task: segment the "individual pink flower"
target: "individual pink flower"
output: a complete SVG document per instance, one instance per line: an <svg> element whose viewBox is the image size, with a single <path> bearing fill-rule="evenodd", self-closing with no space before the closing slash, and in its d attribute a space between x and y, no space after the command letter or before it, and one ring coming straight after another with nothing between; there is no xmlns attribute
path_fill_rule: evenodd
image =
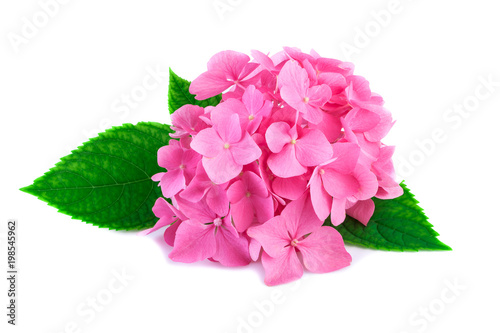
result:
<svg viewBox="0 0 500 333"><path fill-rule="evenodd" d="M174 112L171 116L172 124L172 129L176 132L170 136L177 138L188 135L194 136L200 131L210 126L199 118L204 115L205 111L202 107L195 105L189 105L189 104L181 107Z"/></svg>
<svg viewBox="0 0 500 333"><path fill-rule="evenodd" d="M347 200L350 199L352 203L357 200L364 200L369 199L374 196L378 188L377 178L369 169L362 165L357 163L360 153L359 147L351 143L339 142L333 145L333 158L330 160L316 167L309 182L311 197L314 209L318 217L323 220L330 216L333 225L338 225L344 221Z"/></svg>
<svg viewBox="0 0 500 333"><path fill-rule="evenodd" d="M217 53L210 59L207 65L208 70L196 78L191 84L189 88L190 93L196 95L196 99L201 100L220 94L229 88L235 86L243 89L250 84L254 83L258 78L249 76L259 65L255 63L249 63L250 57L242 53L228 50Z"/></svg>
<svg viewBox="0 0 500 333"><path fill-rule="evenodd" d="M228 183L216 184L210 180L200 160L196 170L196 174L185 190L180 193L180 197L194 203L196 203L203 199L205 200L209 208L217 214L222 216L226 213L229 205L229 201L227 195L227 191Z"/></svg>
<svg viewBox="0 0 500 333"><path fill-rule="evenodd" d="M173 246L176 232L181 222L186 219L183 213L170 204L166 200L162 198L158 198L155 203L152 209L155 216L159 218L159 219L153 227L149 229L144 230L139 233L141 235L146 235L151 233L162 228L163 227L168 226L164 233L164 240L168 245Z"/></svg>
<svg viewBox="0 0 500 333"><path fill-rule="evenodd" d="M331 272L349 265L351 261L351 257L345 249L342 237L334 228L322 226L323 222L317 218L309 200L305 195L299 199L289 203L280 215L261 225L248 228L247 234L256 240L263 246L262 261L265 271L265 283L270 286L290 282L301 277L303 273L303 266L308 270L317 273ZM301 255L303 263L299 260L298 251Z"/></svg>
<svg viewBox="0 0 500 333"><path fill-rule="evenodd" d="M229 117L233 114L238 114L242 129L247 131L249 134L253 134L257 129L261 123L262 119L269 116L272 108L272 102L264 99L264 95L251 84L245 91L240 101L239 99L231 98L220 104L212 111L212 119L217 118L219 119Z"/></svg>
<svg viewBox="0 0 500 333"><path fill-rule="evenodd" d="M273 200L263 180L256 174L250 171L245 171L240 179L235 182L228 188L227 193L231 206L231 213L235 227L238 232L244 232L255 220L260 223L266 222L273 217L274 209Z"/></svg>
<svg viewBox="0 0 500 333"><path fill-rule="evenodd" d="M264 99L263 94L252 85L249 85L245 91L242 97L242 101L246 108L237 110L241 118L245 119L246 126L243 127L251 134L252 134L256 131L260 124L263 118L269 116L272 108L272 102Z"/></svg>
<svg viewBox="0 0 500 333"><path fill-rule="evenodd" d="M278 76L278 84L280 88L280 92L281 96L286 103L298 111L302 115L304 119L314 124L319 123L323 118L323 112L321 108L326 102L330 100L332 93L328 85L324 84L310 87L310 82L306 70L302 68L294 61L288 61L281 70Z"/></svg>
<svg viewBox="0 0 500 333"><path fill-rule="evenodd" d="M297 126L290 127L289 123L283 122L277 122L270 125L266 132L265 136L267 144L272 153L269 157L267 162L270 169L276 176L284 178L292 177L301 175L308 171L306 167L315 166L331 158L332 154L332 148L328 141L322 132L318 130L305 129L297 128Z"/></svg>
<svg viewBox="0 0 500 333"><path fill-rule="evenodd" d="M165 197L170 198L186 187L186 185L193 177L195 173L197 163L200 161L201 157L198 153L190 149L186 149L182 147L179 141L171 140L167 146L161 147L158 151L158 165L168 170L165 172L158 173L152 176L152 181L159 181L159 186L161 186L162 192Z"/></svg>
<svg viewBox="0 0 500 333"><path fill-rule="evenodd" d="M168 256L174 261L188 263L204 260L209 258L220 263L225 266L240 266L247 265L251 260L249 253L248 241L246 237L238 234L231 222L231 215L220 216L212 211L204 201L200 201L198 204L194 205L190 202L178 200L179 207L189 219L182 222L177 229L174 247Z"/></svg>
<svg viewBox="0 0 500 333"><path fill-rule="evenodd" d="M212 181L217 184L221 184L227 182L238 175L241 171L244 165L251 163L260 157L261 153L260 149L247 132L242 131L238 115L234 113L232 116L219 119L211 118L214 123L212 128L208 128L203 130L196 135L191 143L191 148L203 156L202 162L206 172Z"/></svg>

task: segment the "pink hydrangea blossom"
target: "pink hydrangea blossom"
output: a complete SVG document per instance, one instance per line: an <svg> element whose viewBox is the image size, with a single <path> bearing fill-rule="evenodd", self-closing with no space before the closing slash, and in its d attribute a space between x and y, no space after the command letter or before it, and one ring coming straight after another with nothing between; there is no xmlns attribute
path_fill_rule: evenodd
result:
<svg viewBox="0 0 500 333"><path fill-rule="evenodd" d="M351 260L340 234L330 226L322 226L328 217L335 226L343 223L347 214L366 226L376 210L376 200L392 199L404 193L396 180L392 159L394 148L381 142L395 123L381 96L371 91L369 83L364 77L354 74L354 66L350 63L323 57L314 51L306 53L296 48L286 47L275 55L252 50L253 59L242 53L231 51L220 51L209 60L206 71L191 83L190 91L199 101L223 93L221 103L215 106L184 105L171 115L173 133L170 143L158 151L158 164L167 170L151 177L161 185L163 197L156 201L152 211L159 219L155 226L141 233L147 234L165 227L164 240L173 248L169 255L172 260L189 263L207 259L228 266L246 265L252 260L261 262L265 271L265 284L272 285L289 282L299 278L305 269L317 273L330 272L349 265Z"/></svg>

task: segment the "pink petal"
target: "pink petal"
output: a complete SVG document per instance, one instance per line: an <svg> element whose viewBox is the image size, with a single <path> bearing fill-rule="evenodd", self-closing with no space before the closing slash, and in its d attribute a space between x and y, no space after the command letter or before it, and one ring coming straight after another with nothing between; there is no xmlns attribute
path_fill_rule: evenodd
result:
<svg viewBox="0 0 500 333"><path fill-rule="evenodd" d="M206 200L207 204L211 210L219 216L223 216L227 214L229 207L229 201L226 194L225 188L227 185L222 184L220 185L211 185L206 195Z"/></svg>
<svg viewBox="0 0 500 333"><path fill-rule="evenodd" d="M270 256L265 252L262 253L262 262L265 272L265 277L264 281L266 285L273 286L294 281L300 278L303 274L303 270L302 265L299 260L294 247L289 246L274 258Z"/></svg>
<svg viewBox="0 0 500 333"><path fill-rule="evenodd" d="M251 54L255 61L265 68L267 70L271 72L275 71L276 69L274 64L272 60L265 54L257 50L253 50L252 49Z"/></svg>
<svg viewBox="0 0 500 333"><path fill-rule="evenodd" d="M250 256L253 261L258 261L261 251L262 247L259 242L255 239L254 238L250 238L249 245L249 250Z"/></svg>
<svg viewBox="0 0 500 333"><path fill-rule="evenodd" d="M318 75L318 84L327 84L330 89L332 94L334 95L339 94L344 91L347 85L346 81L344 76L338 73L329 73L323 72Z"/></svg>
<svg viewBox="0 0 500 333"><path fill-rule="evenodd" d="M328 164L328 167L336 170L344 174L351 173L354 169L357 163L360 153L360 149L358 145L354 143L346 142L337 142L332 145L333 151L333 155L334 161Z"/></svg>
<svg viewBox="0 0 500 333"><path fill-rule="evenodd" d="M240 201L245 195L247 191L247 187L245 183L241 180L237 180L228 188L227 193L228 198L231 203L234 203Z"/></svg>
<svg viewBox="0 0 500 333"><path fill-rule="evenodd" d="M196 221L188 220L180 224L177 230L173 249L168 256L174 261L188 263L196 262L211 257L215 254L217 249L213 225L206 225Z"/></svg>
<svg viewBox="0 0 500 333"><path fill-rule="evenodd" d="M173 216L173 212L171 208L171 206L166 200L162 198L158 198L155 203L152 209L152 210L156 217L160 218L163 217Z"/></svg>
<svg viewBox="0 0 500 333"><path fill-rule="evenodd" d="M278 153L282 150L285 145L291 143L292 139L290 135L290 127L287 123L283 122L275 122L269 126L266 132L265 136L267 144L270 150L274 153Z"/></svg>
<svg viewBox="0 0 500 333"><path fill-rule="evenodd" d="M254 114L259 111L262 107L264 102L263 94L259 91L256 89L254 85L249 85L251 86L248 86L244 93L242 97L242 101L246 108L249 114Z"/></svg>
<svg viewBox="0 0 500 333"><path fill-rule="evenodd" d="M205 123L201 121L199 117L204 114L204 110L201 106L187 104L181 107L174 112L171 116L172 125L177 129L181 129L192 136L208 126Z"/></svg>
<svg viewBox="0 0 500 333"><path fill-rule="evenodd" d="M330 144L322 132L318 130L304 130L304 135L297 140L295 145L297 160L304 166L315 166L326 161L332 157L332 148Z"/></svg>
<svg viewBox="0 0 500 333"><path fill-rule="evenodd" d="M335 114L327 112L324 112L322 121L317 124L309 124L309 128L316 129L320 130L325 136L329 142L333 142L337 140L341 134L342 124L339 117Z"/></svg>
<svg viewBox="0 0 500 333"><path fill-rule="evenodd" d="M205 201L202 200L195 205L192 203L185 200L179 197L176 197L177 203L181 212L185 215L186 219L194 220L203 223L208 223L212 222L217 216L208 206Z"/></svg>
<svg viewBox="0 0 500 333"><path fill-rule="evenodd" d="M261 223L267 222L274 217L274 205L273 200L271 194L266 197L252 196L251 198L254 208L256 212L257 221Z"/></svg>
<svg viewBox="0 0 500 333"><path fill-rule="evenodd" d="M180 220L179 220L173 224L165 230L164 235L164 239L165 241L168 245L173 247L175 243L175 239L177 230L180 225L182 221Z"/></svg>
<svg viewBox="0 0 500 333"><path fill-rule="evenodd" d="M250 57L246 54L230 50L218 52L218 53L211 57L207 65L208 70L212 71L216 70L225 73L229 79L233 80L237 79L244 68L250 60Z"/></svg>
<svg viewBox="0 0 500 333"><path fill-rule="evenodd" d="M357 107L355 107L348 113L345 119L347 124L352 131L359 132L365 132L370 130L374 128L380 121L380 116L375 113L365 109Z"/></svg>
<svg viewBox="0 0 500 333"><path fill-rule="evenodd" d="M307 180L302 176L295 176L297 177L283 178L278 178L280 177L275 178L272 184L272 188L274 192L279 196L291 200L295 200L299 198L305 191L307 186Z"/></svg>
<svg viewBox="0 0 500 333"><path fill-rule="evenodd" d="M212 258L220 263L225 266L243 266L249 264L251 260L249 252L249 248L248 241L244 236L237 237L232 233L228 231L223 228L218 228L215 237L217 245L217 249L215 253Z"/></svg>
<svg viewBox="0 0 500 333"><path fill-rule="evenodd" d="M223 151L224 147L224 143L220 137L217 133L214 128L208 128L199 132L193 139L190 145L193 150L206 157L212 158L218 155Z"/></svg>
<svg viewBox="0 0 500 333"><path fill-rule="evenodd" d="M241 140L242 133L241 126L239 121L239 117L237 114L233 114L228 117L221 119L217 122L213 122L223 143L231 143L229 144L235 143ZM214 121L214 118L211 119Z"/></svg>
<svg viewBox="0 0 500 333"><path fill-rule="evenodd" d="M338 226L340 224L345 220L346 212L345 205L346 207L346 199L339 199L333 198L332 201L331 216L330 214L331 221L334 226Z"/></svg>
<svg viewBox="0 0 500 333"><path fill-rule="evenodd" d="M238 232L243 232L247 230L254 220L255 211L252 202L248 197L244 196L241 200L237 201L238 202L231 203L231 213L233 218L234 226Z"/></svg>
<svg viewBox="0 0 500 333"><path fill-rule="evenodd" d="M379 180L379 188L376 193L375 197L382 199L392 199L400 196L403 194L403 190L401 186L395 181L387 176L383 180Z"/></svg>
<svg viewBox="0 0 500 333"><path fill-rule="evenodd" d="M316 107L321 107L329 100L330 100L332 94L331 90L328 85L324 84L320 85L314 86L308 89L309 104Z"/></svg>
<svg viewBox="0 0 500 333"><path fill-rule="evenodd" d="M240 173L242 169L242 165L235 163L230 151L227 149L223 149L221 153L214 158L210 158L204 157L202 160L203 166L209 177L215 184L220 184L225 183L229 181L235 177Z"/></svg>
<svg viewBox="0 0 500 333"><path fill-rule="evenodd" d="M164 197L170 198L177 194L180 191L185 188L185 180L183 170L179 169L174 170L166 172L162 177L160 181L160 185Z"/></svg>
<svg viewBox="0 0 500 333"><path fill-rule="evenodd" d="M355 196L359 200L366 200L372 198L377 193L378 187L378 183L377 178L373 172L371 172L368 168L361 165L357 165L354 171L354 174L359 184L359 188Z"/></svg>
<svg viewBox="0 0 500 333"><path fill-rule="evenodd" d="M310 182L310 191L312 204L315 211L317 215L320 220L325 220L330 214L331 209L332 205L332 197L324 190L320 176L317 173L317 171L315 171L312 176Z"/></svg>
<svg viewBox="0 0 500 333"><path fill-rule="evenodd" d="M347 78L349 86L345 89L349 100L354 103L358 101L366 101L370 99L371 95L371 91L369 86L369 82L364 78L360 76L352 75Z"/></svg>
<svg viewBox="0 0 500 333"><path fill-rule="evenodd" d="M234 159L235 163L242 165L246 165L256 160L261 156L262 152L250 135L246 132L245 132L242 139L238 142L231 145L230 151Z"/></svg>
<svg viewBox="0 0 500 333"><path fill-rule="evenodd" d="M217 95L221 93L233 85L233 82L227 80L225 73L219 70L212 70L203 73L196 78L190 85L189 90L190 93L196 95L196 100L203 100Z"/></svg>
<svg viewBox="0 0 500 333"><path fill-rule="evenodd" d="M299 176L307 172L307 168L301 165L297 160L295 153L295 147L291 144L287 144L279 153L275 154L271 154L268 159L268 166L270 169L276 176L284 178Z"/></svg>
<svg viewBox="0 0 500 333"><path fill-rule="evenodd" d="M366 226L368 223L373 214L375 209L375 205L373 201L374 200L369 199L367 200L362 200L358 201L352 207L347 209L347 214L352 217L364 224Z"/></svg>
<svg viewBox="0 0 500 333"><path fill-rule="evenodd" d="M286 223L284 219L280 216L276 216L267 222L261 225L248 228L247 233L251 238L255 238L263 247L266 252L270 255L274 257L279 255L284 247L290 244L291 239L286 228Z"/></svg>
<svg viewBox="0 0 500 333"><path fill-rule="evenodd" d="M256 173L249 171L243 174L242 178L245 183L247 186L249 192L254 196L267 197L269 193L265 183L264 182Z"/></svg>
<svg viewBox="0 0 500 333"><path fill-rule="evenodd" d="M164 172L159 172L161 173L154 174L151 178L152 180L156 182L160 181L163 176L166 173Z"/></svg>
<svg viewBox="0 0 500 333"><path fill-rule="evenodd" d="M178 169L182 162L183 154L183 150L180 146L179 142L175 140L172 140L169 145L161 147L158 151L158 165L169 170Z"/></svg>
<svg viewBox="0 0 500 333"><path fill-rule="evenodd" d="M331 272L347 266L349 265L352 259L348 252L346 251L342 237L337 230L331 227L324 226L312 233L302 241L298 243L297 247L302 255L304 265L307 270L317 273L322 273Z"/></svg>
<svg viewBox="0 0 500 333"><path fill-rule="evenodd" d="M359 184L355 176L350 174L346 174L340 173L332 169L324 169L323 168L324 172L321 176L322 181L325 189L330 195L336 198L346 198L356 193L359 188Z"/></svg>
<svg viewBox="0 0 500 333"><path fill-rule="evenodd" d="M184 165L185 171L192 169L195 169L197 165L200 161L202 156L195 151L191 149L184 149L183 153L182 162L183 167Z"/></svg>
<svg viewBox="0 0 500 333"><path fill-rule="evenodd" d="M376 142L382 140L388 133L394 124L391 114L387 111L386 111L380 115L381 119L378 125L366 132L365 131L365 136L368 141L372 142Z"/></svg>
<svg viewBox="0 0 500 333"><path fill-rule="evenodd" d="M296 106L297 110L301 113L304 119L313 124L317 124L321 122L323 120L323 116L325 112L323 111L318 107L309 103L303 103L301 104Z"/></svg>
<svg viewBox="0 0 500 333"><path fill-rule="evenodd" d="M281 213L281 217L285 220L287 231L292 238L298 239L314 231L322 225L323 221L318 218L312 206L310 198L306 193L302 197L289 203Z"/></svg>
<svg viewBox="0 0 500 333"><path fill-rule="evenodd" d="M196 175L186 188L185 190L180 193L180 195L182 198L194 203L200 201L210 188L211 182L207 175L208 182L204 180L200 179L201 178ZM200 167L197 168L200 169Z"/></svg>
<svg viewBox="0 0 500 333"><path fill-rule="evenodd" d="M286 102L292 106L297 102L301 102L305 95L306 90L309 86L309 81L307 73L304 69L299 66L297 62L293 61L288 61L282 68L278 76L278 85L281 91L281 96Z"/></svg>

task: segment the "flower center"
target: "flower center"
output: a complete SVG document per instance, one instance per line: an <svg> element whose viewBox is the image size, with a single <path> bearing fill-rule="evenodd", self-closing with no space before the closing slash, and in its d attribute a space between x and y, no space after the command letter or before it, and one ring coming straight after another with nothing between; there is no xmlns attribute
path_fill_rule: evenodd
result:
<svg viewBox="0 0 500 333"><path fill-rule="evenodd" d="M322 175L326 172L325 171L324 169L320 169L319 172L320 175Z"/></svg>
<svg viewBox="0 0 500 333"><path fill-rule="evenodd" d="M182 164L179 166L179 169L182 169L180 170L185 169L185 165Z"/></svg>
<svg viewBox="0 0 500 333"><path fill-rule="evenodd" d="M248 118L250 121L254 119L255 119L254 115L250 115Z"/></svg>
<svg viewBox="0 0 500 333"><path fill-rule="evenodd" d="M296 139L292 139L290 143L292 144L296 144Z"/></svg>
<svg viewBox="0 0 500 333"><path fill-rule="evenodd" d="M246 197L250 197L251 195L251 194L248 190L246 193Z"/></svg>
<svg viewBox="0 0 500 333"><path fill-rule="evenodd" d="M304 103L308 103L309 101L309 97L304 97L303 100Z"/></svg>
<svg viewBox="0 0 500 333"><path fill-rule="evenodd" d="M224 146L225 149L229 149L230 148L230 144L229 143L225 143Z"/></svg>
<svg viewBox="0 0 500 333"><path fill-rule="evenodd" d="M222 224L222 219L218 217L219 218L214 219L214 221L213 222L216 227L220 227Z"/></svg>
<svg viewBox="0 0 500 333"><path fill-rule="evenodd" d="M290 244L291 244L292 247L296 247L298 245L299 241L297 239L293 239Z"/></svg>

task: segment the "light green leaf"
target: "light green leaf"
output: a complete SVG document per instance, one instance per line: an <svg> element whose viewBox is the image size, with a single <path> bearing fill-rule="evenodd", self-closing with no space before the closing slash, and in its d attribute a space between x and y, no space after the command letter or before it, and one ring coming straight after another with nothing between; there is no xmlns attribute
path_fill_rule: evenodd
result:
<svg viewBox="0 0 500 333"><path fill-rule="evenodd" d="M63 158L55 166L29 186L22 188L21 190L36 196L63 213L96 226L119 230L142 229L153 226L157 219L151 210L156 199L161 196L161 189L151 180L151 176L164 170L157 165L157 150L169 143L170 126L157 123L143 122L136 125L128 124L110 129L91 139Z"/></svg>
<svg viewBox="0 0 500 333"><path fill-rule="evenodd" d="M170 115L183 105L189 104L196 105L203 107L210 106L215 106L219 104L222 98L222 94L203 100L199 100L195 99L195 95L192 95L189 91L189 87L191 82L184 79L175 74L170 68L169 73L168 104L169 111Z"/></svg>
<svg viewBox="0 0 500 333"><path fill-rule="evenodd" d="M407 251L430 250L450 250L452 249L437 239L438 234L432 227L423 211L419 206L417 201L404 183L400 183L404 190L404 194L394 199L384 200L374 198L375 206L375 212L366 227L354 218L347 216L345 221L335 228L341 233L345 242L370 248L385 250ZM328 218L324 225L332 225Z"/></svg>

